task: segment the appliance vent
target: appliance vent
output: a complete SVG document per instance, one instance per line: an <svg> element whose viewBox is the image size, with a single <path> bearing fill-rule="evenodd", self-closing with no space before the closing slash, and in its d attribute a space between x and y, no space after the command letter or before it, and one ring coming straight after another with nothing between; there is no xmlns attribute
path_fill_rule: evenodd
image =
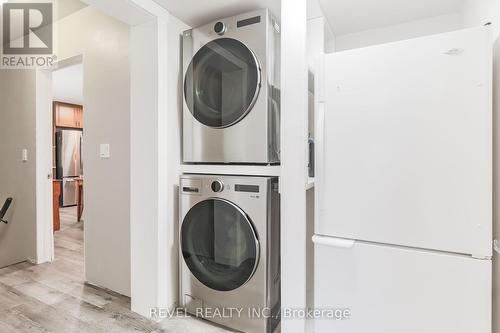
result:
<svg viewBox="0 0 500 333"><path fill-rule="evenodd" d="M254 17L238 21L237 24L237 26L238 28L254 24L256 24L261 22L261 18L260 16L256 16Z"/></svg>
<svg viewBox="0 0 500 333"><path fill-rule="evenodd" d="M236 184L235 187L235 191L238 192L259 193L259 186L257 185L244 185Z"/></svg>

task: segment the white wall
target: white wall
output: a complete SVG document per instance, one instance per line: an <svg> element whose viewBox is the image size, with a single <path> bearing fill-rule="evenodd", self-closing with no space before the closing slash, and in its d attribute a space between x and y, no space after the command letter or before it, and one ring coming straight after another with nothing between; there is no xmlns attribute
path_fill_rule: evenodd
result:
<svg viewBox="0 0 500 333"><path fill-rule="evenodd" d="M57 55L59 60L83 54L84 76L83 90L84 100L84 123L85 128L83 154L85 179L85 272L87 282L130 296L130 218L129 214L130 200L130 108L129 27L92 7L87 7L57 22L56 29L58 44ZM99 147L100 143L109 143L111 148L111 159L99 159Z"/></svg>
<svg viewBox="0 0 500 333"><path fill-rule="evenodd" d="M177 305L178 295L178 183L180 172L181 148L182 89L181 33L189 27L166 12L157 20L132 27L132 82L142 81L142 85L132 85L132 200L131 212L132 234L132 309L146 317L150 317L150 309L154 307L171 308ZM155 62L159 66L157 71L149 67L145 71L142 65L147 62ZM156 42L165 38L169 41L156 46ZM159 8L150 8L154 12L158 13L163 10ZM163 72L169 81L162 82Z"/></svg>
<svg viewBox="0 0 500 333"><path fill-rule="evenodd" d="M157 59L157 21L151 21L136 26L131 29L131 42L134 46L131 51L131 149L131 283L132 309L147 317L148 308L154 306L157 299L157 278L158 252L157 245L158 233L157 222L158 203L157 196L158 189L157 178L158 169L156 154L157 144L155 144L157 136L157 73L153 70L157 67L144 67L143 64L152 61L156 63Z"/></svg>
<svg viewBox="0 0 500 333"><path fill-rule="evenodd" d="M13 197L14 201L7 217L9 221L8 225L0 224L0 267L23 261L29 258L36 261L36 205L35 164L35 117L36 107L35 94L31 94L35 88L35 72L31 70L0 70L0 203L1 207L7 197ZM21 162L21 149L28 149L28 162Z"/></svg>
<svg viewBox="0 0 500 333"><path fill-rule="evenodd" d="M0 97L0 155L2 159L0 166L0 205L7 196L12 196L14 200L9 217L11 224L0 228L0 266L29 259L34 262L42 262L50 259L52 250L48 243L48 238L44 236L47 232L45 223L41 217L45 217L44 212L52 210L52 197L46 198L44 189L48 184L47 174L51 173L51 162L47 162L47 168L38 168L36 164L43 160L43 149L51 160L51 140L49 135L46 141L42 133L37 130L39 121L44 121L51 118L51 102L43 103L38 99L51 95L46 91L35 91L41 80L47 82L50 75L32 70L6 70L0 72L0 82L1 86ZM57 19L65 17L86 6L77 0L55 0L55 15ZM20 158L22 149L28 149L28 162L22 162ZM48 112L47 117L40 112ZM37 191L40 195L37 199ZM38 238L37 232L41 233ZM41 222L37 223L39 217Z"/></svg>
<svg viewBox="0 0 500 333"><path fill-rule="evenodd" d="M78 64L76 65L70 66L57 70L52 73L52 90L53 100L63 102L80 105L83 104L83 64Z"/></svg>
<svg viewBox="0 0 500 333"><path fill-rule="evenodd" d="M329 23L326 19L319 3L317 0L307 0L307 54L309 67L312 68L316 59L320 54L333 52L335 49L335 36Z"/></svg>
<svg viewBox="0 0 500 333"><path fill-rule="evenodd" d="M318 58L325 53L326 36L325 32L327 31L327 23L324 17L316 17L318 18L308 19L307 24L307 58L309 69L313 71L314 65Z"/></svg>
<svg viewBox="0 0 500 333"><path fill-rule="evenodd" d="M493 84L494 90L494 102L493 100L494 114L493 118L494 124L494 142L493 146L494 150L494 180L493 189L494 187L493 200L494 204L493 209L493 235L494 239L500 240L500 209L499 205L500 193L500 135L499 131L500 129L500 37L498 37L494 45L494 80ZM493 300L494 328L493 333L500 333L500 253L495 253L493 263L493 285Z"/></svg>
<svg viewBox="0 0 500 333"><path fill-rule="evenodd" d="M167 10L151 0L118 1L114 0L84 0L131 26L131 53L130 57L131 73L131 150L130 154L131 168L130 176L131 190L130 214L131 218L131 282L132 310L147 317L150 317L150 309L156 307L169 308L175 305L178 297L177 202L180 159L180 131L182 96L182 78L180 74L180 32L189 27L170 15Z"/></svg>
<svg viewBox="0 0 500 333"><path fill-rule="evenodd" d="M464 27L471 27L485 24L491 21L494 39L495 41L500 34L500 0L465 0L463 9L462 14L463 23Z"/></svg>
<svg viewBox="0 0 500 333"><path fill-rule="evenodd" d="M342 35L335 38L335 51L339 51L363 47L413 38L434 34L446 32L462 28L462 18L460 14L456 13L429 18L386 27L382 27L375 29Z"/></svg>
<svg viewBox="0 0 500 333"><path fill-rule="evenodd" d="M331 53L336 51L336 37L332 34L330 38L326 40L325 47L325 53Z"/></svg>
<svg viewBox="0 0 500 333"><path fill-rule="evenodd" d="M282 1L281 24L281 62L283 70L281 74L282 90L282 111L281 128L282 145L281 150L281 175L280 179L281 207L281 303L283 308L304 309L307 305L307 276L306 237L307 231L306 218L307 146L308 73L307 68L307 31L306 0ZM281 324L282 331L288 333L302 333L306 331L306 320L302 318L283 318Z"/></svg>
<svg viewBox="0 0 500 333"><path fill-rule="evenodd" d="M469 27L478 26L490 22L492 23L492 41L494 44L494 81L493 85L494 95L493 107L494 135L494 142L493 146L494 152L494 167L493 202L495 203L493 207L493 235L494 239L500 239L500 208L498 202L500 195L500 135L499 131L500 127L500 0L466 0L464 6L462 14L464 27ZM493 333L500 333L500 254L495 253L493 263Z"/></svg>
<svg viewBox="0 0 500 333"><path fill-rule="evenodd" d="M168 200L167 213L168 223L166 231L167 238L165 248L160 250L168 255L167 260L169 269L165 273L170 278L166 286L166 292L174 301L178 299L179 287L178 279L179 255L179 246L178 242L179 228L178 229L179 219L178 211L179 203L179 180L181 159L181 152L183 96L182 41L182 32L191 28L172 15L169 20L168 33L169 46L168 65L168 118L167 122L169 127L168 137L166 138L168 146L168 156L169 162L172 166L167 179Z"/></svg>
<svg viewBox="0 0 500 333"><path fill-rule="evenodd" d="M325 17L323 10L318 0L307 0L307 48L308 58L310 59L311 52L315 53L320 48L322 52L326 52L329 53L334 51L335 47L335 37L329 22ZM313 51L310 49L312 45Z"/></svg>

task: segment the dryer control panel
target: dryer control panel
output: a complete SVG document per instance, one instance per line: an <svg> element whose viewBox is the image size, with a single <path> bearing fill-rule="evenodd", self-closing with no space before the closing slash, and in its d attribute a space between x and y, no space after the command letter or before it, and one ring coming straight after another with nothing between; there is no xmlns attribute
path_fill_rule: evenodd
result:
<svg viewBox="0 0 500 333"><path fill-rule="evenodd" d="M253 198L257 198L262 197L258 194L264 194L268 188L268 177L247 177L204 175L195 176L193 175L186 175L181 176L180 187L180 191L182 195L193 195L198 196L202 195L207 196L217 196L225 194L243 195L246 194Z"/></svg>

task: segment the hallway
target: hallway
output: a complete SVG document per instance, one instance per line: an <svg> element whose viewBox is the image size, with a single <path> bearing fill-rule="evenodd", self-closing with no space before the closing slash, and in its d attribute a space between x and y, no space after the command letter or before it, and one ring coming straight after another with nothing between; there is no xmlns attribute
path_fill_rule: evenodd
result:
<svg viewBox="0 0 500 333"><path fill-rule="evenodd" d="M157 332L168 333L172 332L215 333L228 331L194 318L180 318L165 320L160 323L154 323L130 311L130 298L97 288L84 283L83 244L83 222L76 222L76 207L61 209L61 230L55 234L55 262L35 266L26 262L0 269L0 332L22 332L87 333Z"/></svg>

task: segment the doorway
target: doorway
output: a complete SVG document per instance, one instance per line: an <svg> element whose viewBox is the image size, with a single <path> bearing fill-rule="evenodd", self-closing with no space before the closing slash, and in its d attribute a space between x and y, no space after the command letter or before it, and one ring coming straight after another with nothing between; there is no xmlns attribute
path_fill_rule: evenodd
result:
<svg viewBox="0 0 500 333"><path fill-rule="evenodd" d="M82 57L76 57L71 62L59 65L52 72L52 148L53 210L54 254L55 259L69 249L76 259L83 267L84 231L83 213L84 207L84 170L83 155L84 125L83 67Z"/></svg>

